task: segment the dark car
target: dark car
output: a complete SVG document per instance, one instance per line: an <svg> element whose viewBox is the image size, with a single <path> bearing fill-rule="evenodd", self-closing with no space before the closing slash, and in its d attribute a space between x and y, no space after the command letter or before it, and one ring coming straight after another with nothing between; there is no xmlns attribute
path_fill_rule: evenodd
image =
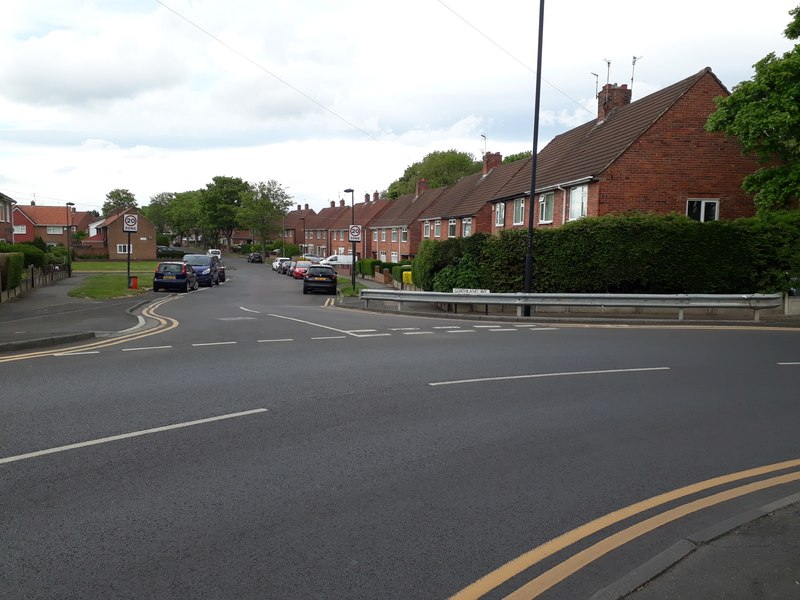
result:
<svg viewBox="0 0 800 600"><path fill-rule="evenodd" d="M327 293L336 294L337 290L337 276L333 268L329 266L313 264L307 268L303 278L303 294L315 291L322 291Z"/></svg>
<svg viewBox="0 0 800 600"><path fill-rule="evenodd" d="M188 254L184 256L184 261L191 265L197 276L199 284L211 287L220 283L219 264L219 259L214 256L195 254Z"/></svg>
<svg viewBox="0 0 800 600"><path fill-rule="evenodd" d="M166 261L158 264L153 277L153 291L157 292L162 289L169 290L173 290L186 292L197 289L199 285L197 276L192 266L183 261Z"/></svg>
<svg viewBox="0 0 800 600"><path fill-rule="evenodd" d="M263 263L263 257L261 253L259 252L253 252L249 254L247 258L247 262L254 263Z"/></svg>

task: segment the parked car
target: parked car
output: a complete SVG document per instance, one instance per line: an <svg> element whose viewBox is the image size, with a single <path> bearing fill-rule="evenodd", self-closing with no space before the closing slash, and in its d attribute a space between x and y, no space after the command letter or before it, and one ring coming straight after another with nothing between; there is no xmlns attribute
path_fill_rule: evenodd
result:
<svg viewBox="0 0 800 600"><path fill-rule="evenodd" d="M197 276L191 265L183 261L165 261L159 263L154 273L152 289L155 293L162 289L186 292L197 289L199 285Z"/></svg>
<svg viewBox="0 0 800 600"><path fill-rule="evenodd" d="M282 262L285 262L290 260L290 258L286 257L278 257L272 264L272 269L275 271L279 271L279 267Z"/></svg>
<svg viewBox="0 0 800 600"><path fill-rule="evenodd" d="M349 255L332 255L322 260L320 264L333 266L342 265L353 265L353 256L348 254Z"/></svg>
<svg viewBox="0 0 800 600"><path fill-rule="evenodd" d="M285 263L286 267L285 268L284 274L285 274L291 277L293 276L294 267L295 267L297 261L291 260Z"/></svg>
<svg viewBox="0 0 800 600"><path fill-rule="evenodd" d="M209 249L206 254L209 256L215 256L220 259L222 258L222 254L221 250L217 249Z"/></svg>
<svg viewBox="0 0 800 600"><path fill-rule="evenodd" d="M306 271L303 280L303 294L315 291L322 291L333 294L337 293L337 276L332 266L312 264Z"/></svg>
<svg viewBox="0 0 800 600"><path fill-rule="evenodd" d="M210 287L214 285L219 285L220 281L219 276L219 260L216 256L193 254L188 254L184 256L184 261L188 262L196 273L199 284L206 285Z"/></svg>
<svg viewBox="0 0 800 600"><path fill-rule="evenodd" d="M156 247L156 257L160 259L173 259L180 260L183 256L184 252L180 249L176 248L172 248L168 246L158 245Z"/></svg>
<svg viewBox="0 0 800 600"><path fill-rule="evenodd" d="M311 261L304 261L298 261L294 267L292 275L296 279L303 279L303 277L308 268L312 265Z"/></svg>
<svg viewBox="0 0 800 600"><path fill-rule="evenodd" d="M253 252L249 254L248 253L247 262L254 263L263 263L263 257L261 253L259 252Z"/></svg>

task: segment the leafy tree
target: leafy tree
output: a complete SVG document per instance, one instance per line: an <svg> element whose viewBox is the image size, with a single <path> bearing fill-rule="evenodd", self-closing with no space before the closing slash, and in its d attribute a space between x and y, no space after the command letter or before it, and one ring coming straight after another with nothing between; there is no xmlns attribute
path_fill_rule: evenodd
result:
<svg viewBox="0 0 800 600"><path fill-rule="evenodd" d="M203 228L208 238L215 239L224 236L230 248L233 231L239 226L237 212L241 202L242 194L248 192L250 188L248 183L239 178L215 176L203 192L201 198Z"/></svg>
<svg viewBox="0 0 800 600"><path fill-rule="evenodd" d="M170 205L174 200L176 194L168 192L163 192L150 197L150 205L142 207L141 211L155 226L157 233L161 234L165 233L169 226L169 211Z"/></svg>
<svg viewBox="0 0 800 600"><path fill-rule="evenodd" d="M407 167L402 177L388 186L387 195L391 198L397 198L398 196L415 192L417 182L421 179L427 179L430 188L438 188L452 185L464 176L479 172L482 168L482 163L471 154L452 149L448 151L435 151L425 156L422 161L413 164Z"/></svg>
<svg viewBox="0 0 800 600"><path fill-rule="evenodd" d="M714 99L718 109L707 119L706 130L714 132L722 132L739 140L745 153L755 155L762 166L754 173L745 177L742 188L753 196L759 212L789 208L800 198L800 44L796 46L779 58L772 52L754 65L755 73L752 79L738 84L729 96ZM784 32L786 38L794 40L800 38L800 6L790 11L793 19Z"/></svg>
<svg viewBox="0 0 800 600"><path fill-rule="evenodd" d="M262 182L255 184L248 184L249 189L242 193L237 213L238 222L244 227L250 229L253 233L260 240L262 249L266 248L267 240L271 234L275 233L281 228L281 221L291 204L291 197L275 180L270 180L266 183Z"/></svg>
<svg viewBox="0 0 800 600"><path fill-rule="evenodd" d="M126 189L115 189L106 194L106 201L102 207L103 217L106 218L123 210L131 208L137 208L137 202L133 193Z"/></svg>
<svg viewBox="0 0 800 600"><path fill-rule="evenodd" d="M503 158L503 164L514 162L520 160L531 158L532 154L531 149L527 151L521 152L515 154L509 155Z"/></svg>
<svg viewBox="0 0 800 600"><path fill-rule="evenodd" d="M170 227L174 233L182 238L194 234L196 238L201 233L201 201L202 191L199 190L176 193L168 209L168 219Z"/></svg>

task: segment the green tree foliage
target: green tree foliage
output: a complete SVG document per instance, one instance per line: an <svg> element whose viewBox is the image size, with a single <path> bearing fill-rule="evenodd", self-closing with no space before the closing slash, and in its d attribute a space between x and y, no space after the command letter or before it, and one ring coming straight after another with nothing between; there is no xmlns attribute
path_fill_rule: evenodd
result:
<svg viewBox="0 0 800 600"><path fill-rule="evenodd" d="M248 192L250 188L248 183L239 178L220 176L216 176L206 187L201 196L203 230L205 234L204 238L208 243L208 239L216 240L224 236L230 248L233 231L239 226L237 214L241 201L242 194ZM213 240L212 245L217 243Z"/></svg>
<svg viewBox="0 0 800 600"><path fill-rule="evenodd" d="M256 237L260 240L262 249L266 248L267 240L281 229L281 221L291 205L291 197L275 180L270 180L266 183L248 184L248 189L241 193L240 203L236 215L241 226L251 230Z"/></svg>
<svg viewBox="0 0 800 600"><path fill-rule="evenodd" d="M415 192L417 182L421 179L426 179L431 189L453 185L464 176L479 172L483 165L471 154L454 150L447 151L435 151L425 156L422 161L413 164L407 167L402 177L395 181L388 187L387 195L390 199Z"/></svg>
<svg viewBox="0 0 800 600"><path fill-rule="evenodd" d="M503 158L503 164L509 163L530 158L532 157L532 150L521 152L507 156Z"/></svg>
<svg viewBox="0 0 800 600"><path fill-rule="evenodd" d="M158 234L162 234L169 229L169 211L170 205L174 200L176 194L168 192L163 192L150 197L150 205L141 208L141 210L145 217L153 223Z"/></svg>
<svg viewBox="0 0 800 600"><path fill-rule="evenodd" d="M123 210L130 208L137 208L137 202L133 193L126 189L115 189L106 194L106 200L102 207L102 212L104 219Z"/></svg>
<svg viewBox="0 0 800 600"><path fill-rule="evenodd" d="M753 195L759 212L794 207L800 195L800 44L796 46L780 58L771 53L754 65L755 73L752 79L738 84L729 96L715 99L718 108L707 120L706 129L713 132L722 132L738 139L745 153L755 155L762 165L756 173L746 176L743 182L743 189ZM788 39L796 40L800 35L800 6L790 11L793 19L784 32Z"/></svg>
<svg viewBox="0 0 800 600"><path fill-rule="evenodd" d="M197 190L176 193L168 209L168 218L170 227L174 234L182 238L187 237L192 234L198 236L202 229L202 223L201 218L202 210L201 203L202 191Z"/></svg>

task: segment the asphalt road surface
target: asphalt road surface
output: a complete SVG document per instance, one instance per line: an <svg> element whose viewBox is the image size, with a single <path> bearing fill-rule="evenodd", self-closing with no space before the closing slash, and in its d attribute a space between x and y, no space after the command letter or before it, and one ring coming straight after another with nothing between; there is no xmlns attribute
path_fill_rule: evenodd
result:
<svg viewBox="0 0 800 600"><path fill-rule="evenodd" d="M796 332L762 330L551 326L378 314L325 306L327 295L302 295L300 282L272 272L268 266L237 261L225 285L180 295L164 294L155 311L166 320L160 334L84 350L0 363L0 598L429 598L504 597L563 567L570 557L618 534L620 544L522 597L586 598L687 534L800 489L797 478L773 482L770 474L735 477L718 486L695 486L660 502L649 499L718 477L798 458L796 401L800 390L800 338ZM670 510L680 515L638 535L628 535L628 528ZM628 514L568 539L558 537L634 504ZM707 506L691 511L682 507L706 499ZM529 554L550 541L554 551ZM767 481L739 494L740 485ZM713 496L731 490L723 502Z"/></svg>

